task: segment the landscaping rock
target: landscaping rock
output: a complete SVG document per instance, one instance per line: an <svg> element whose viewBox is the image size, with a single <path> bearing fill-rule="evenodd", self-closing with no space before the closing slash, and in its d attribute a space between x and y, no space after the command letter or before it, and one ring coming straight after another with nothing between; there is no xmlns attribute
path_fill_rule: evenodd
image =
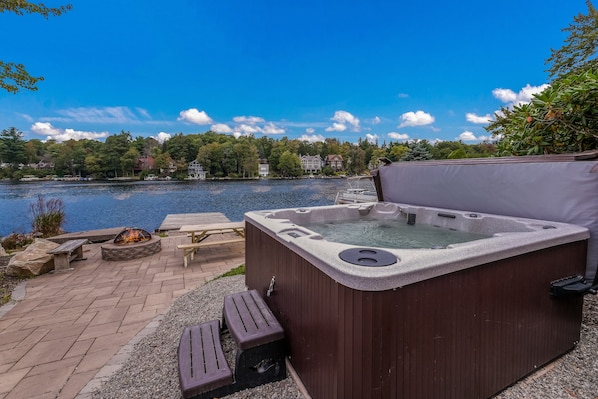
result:
<svg viewBox="0 0 598 399"><path fill-rule="evenodd" d="M23 251L14 255L10 260L6 272L7 275L25 278L34 277L48 272L54 269L54 261L52 255L47 254L47 251L51 250L59 246L59 244L43 239L37 239Z"/></svg>
<svg viewBox="0 0 598 399"><path fill-rule="evenodd" d="M7 254L4 248L0 245L0 257L8 256L7 255Z"/></svg>

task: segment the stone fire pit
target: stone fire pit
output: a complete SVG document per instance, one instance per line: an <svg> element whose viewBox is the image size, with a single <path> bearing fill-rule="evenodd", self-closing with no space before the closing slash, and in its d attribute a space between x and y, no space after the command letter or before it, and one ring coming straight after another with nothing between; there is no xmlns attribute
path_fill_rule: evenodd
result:
<svg viewBox="0 0 598 399"><path fill-rule="evenodd" d="M108 261L125 261L150 256L161 251L161 237L153 236L145 230L133 228L127 228L117 235L114 241L101 245L102 259Z"/></svg>

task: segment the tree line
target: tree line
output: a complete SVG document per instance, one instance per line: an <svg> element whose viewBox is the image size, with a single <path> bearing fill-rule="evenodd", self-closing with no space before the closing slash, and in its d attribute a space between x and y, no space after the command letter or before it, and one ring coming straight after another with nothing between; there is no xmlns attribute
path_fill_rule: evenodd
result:
<svg viewBox="0 0 598 399"><path fill-rule="evenodd" d="M47 157L55 164L55 174L77 174L104 177L112 177L134 174L140 155L151 155L160 169L166 165L175 164L179 173L183 173L188 162L196 158L212 176L250 177L256 174L257 160L268 160L272 173L291 177L301 173L298 155L321 155L338 154L343 156L346 173L362 173L376 158L385 157L393 161L517 155L528 155L598 150L598 27L598 13L591 1L586 0L587 14L579 13L564 30L568 35L562 48L551 50L551 55L545 62L549 67L550 86L541 93L534 95L530 103L501 108L486 129L497 140L496 145L489 143L469 145L459 142L441 142L433 145L425 140L408 143L373 144L363 140L357 144L341 143L336 139L327 139L323 142L311 143L285 138L277 140L264 136L260 138L248 137L235 138L212 132L186 135L178 134L162 144L153 139L140 137L133 139L130 133L123 131L107 138L105 142L90 140L69 141L62 143L35 140L23 141L21 133L15 128L4 130L0 137L0 162L8 163L12 167L0 169L0 177L15 177L23 173L23 169L15 169L15 165L32 163ZM32 77L21 64L0 61L0 88L15 94L22 89L37 90L36 83L44 77ZM8 11L18 14L38 14L46 18L63 14L71 9L71 5L52 8L26 1L0 1L0 12Z"/></svg>
<svg viewBox="0 0 598 399"><path fill-rule="evenodd" d="M258 137L244 136L237 138L233 136L210 131L196 134L176 134L162 143L151 137L134 137L126 131L108 136L104 142L86 139L58 142L53 140L43 141L36 139L25 140L21 131L13 127L0 132L0 162L4 167L0 169L0 177L18 179L25 175L35 175L39 177L50 175L62 176L66 175L87 176L97 178L138 177L148 173L165 174L174 166L173 177L184 178L187 172L187 165L195 159L202 165L210 177L251 178L257 176L259 162L269 163L270 174L274 176L293 177L302 175L300 155L317 155L324 159L328 155L341 155L343 159L343 174L362 174L380 158L386 158L392 161L402 161L493 156L496 150L493 143L466 144L462 142L445 141L433 144L425 140L402 143L392 142L379 144L361 140L357 143L342 142L335 138L328 138L321 142L310 142L284 137L277 139L267 136ZM143 170L140 161L145 157L154 158L153 169ZM43 164L53 165L52 169L39 169L28 166ZM333 174L334 170L324 167L323 174Z"/></svg>

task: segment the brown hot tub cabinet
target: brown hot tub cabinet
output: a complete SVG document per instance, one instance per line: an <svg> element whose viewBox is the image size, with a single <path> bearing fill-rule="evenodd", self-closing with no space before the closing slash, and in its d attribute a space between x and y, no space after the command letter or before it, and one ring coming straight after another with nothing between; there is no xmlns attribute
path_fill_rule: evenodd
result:
<svg viewBox="0 0 598 399"><path fill-rule="evenodd" d="M579 295L550 296L551 283L568 276L583 275L590 281L595 277L597 246L597 224L598 170L595 163L559 162L543 167L523 162L497 166L500 172L493 174L488 160L481 163L479 174L466 163L411 165L407 168L381 169L378 184L381 203L366 205L347 205L301 209L250 212L246 214L246 286L260 292L285 330L290 362L313 398L426 398L488 398L573 348L580 338L583 297ZM377 268L342 261L338 254L354 246L333 242L303 226L309 222L358 218L401 219L415 217L415 223L486 233L488 238L432 249L367 248L367 252L389 253L392 261ZM534 186L533 182L547 181L550 176L552 185ZM450 208L434 203L417 203L440 201L445 197ZM465 203L467 211L455 211L459 203ZM518 209L525 196L530 207ZM491 177L496 184L484 186ZM577 191L582 198L570 200ZM411 202L402 202L406 194Z"/></svg>
<svg viewBox="0 0 598 399"><path fill-rule="evenodd" d="M301 256L249 222L247 226L246 259L246 281L249 288L256 289L262 294L284 329L290 352L290 361L313 398L486 398L498 392L544 364L573 348L579 339L581 318L582 298L577 296L556 300L547 295L550 282L563 276L584 273L586 241L578 241L452 273L394 289L373 292L349 288L335 281ZM275 288L270 297L266 296L272 276L275 276Z"/></svg>

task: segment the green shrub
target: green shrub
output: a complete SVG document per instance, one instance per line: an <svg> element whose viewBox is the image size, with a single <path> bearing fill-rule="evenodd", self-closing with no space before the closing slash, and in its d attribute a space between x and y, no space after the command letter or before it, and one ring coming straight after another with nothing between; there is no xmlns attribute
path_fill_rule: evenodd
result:
<svg viewBox="0 0 598 399"><path fill-rule="evenodd" d="M50 237L63 233L62 226L65 220L65 214L62 200L57 198L46 200L42 195L38 195L37 201L30 204L30 212L32 216L32 225L34 234L43 237Z"/></svg>
<svg viewBox="0 0 598 399"><path fill-rule="evenodd" d="M20 249L32 243L34 238L29 235L18 233L12 233L2 239L1 244L3 248L7 251L11 251L15 250Z"/></svg>

